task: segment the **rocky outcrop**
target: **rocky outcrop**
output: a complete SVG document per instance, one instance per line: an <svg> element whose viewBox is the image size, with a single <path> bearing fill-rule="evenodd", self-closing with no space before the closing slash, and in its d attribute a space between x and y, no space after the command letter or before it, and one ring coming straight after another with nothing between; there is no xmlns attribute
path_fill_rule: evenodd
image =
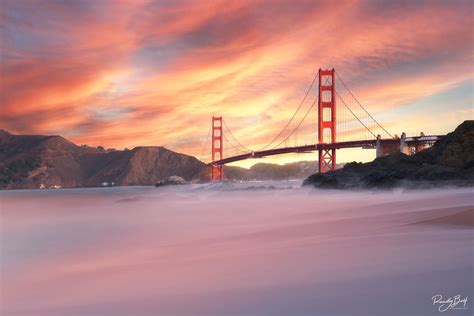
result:
<svg viewBox="0 0 474 316"><path fill-rule="evenodd" d="M195 177L201 170L206 168L204 164L194 157L174 152L162 147L138 147L133 149L130 161L126 169L126 172L121 180L121 184L125 185L146 184L154 185L161 180L169 178L171 176L177 176L189 181Z"/></svg>
<svg viewBox="0 0 474 316"><path fill-rule="evenodd" d="M101 186L105 183L117 185L154 185L159 181L175 175L189 181L194 178L206 168L204 164L194 157L174 152L162 147L137 147L131 150L124 150L106 151L102 149L85 146L78 146L59 136L16 135L0 130L0 188L15 188L88 187Z"/></svg>
<svg viewBox="0 0 474 316"><path fill-rule="evenodd" d="M412 156L408 156L398 152L384 157L378 158L369 163L359 163L353 162L345 165L343 169L321 174L314 174L305 180L303 185L311 185L319 188L342 189L375 188L392 188L398 186L420 188L439 186L474 186L474 121L465 121L452 132L439 141L435 145Z"/></svg>

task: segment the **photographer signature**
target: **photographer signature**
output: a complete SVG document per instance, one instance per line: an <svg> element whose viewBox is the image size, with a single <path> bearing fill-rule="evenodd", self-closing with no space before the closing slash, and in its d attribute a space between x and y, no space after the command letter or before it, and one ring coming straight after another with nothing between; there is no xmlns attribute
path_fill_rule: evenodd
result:
<svg viewBox="0 0 474 316"><path fill-rule="evenodd" d="M467 305L468 297L462 298L461 295L457 295L451 298L451 297L445 299L444 300L442 295L439 294L432 297L433 305L438 305L438 311L440 312L444 312L450 309L453 310L465 310Z"/></svg>

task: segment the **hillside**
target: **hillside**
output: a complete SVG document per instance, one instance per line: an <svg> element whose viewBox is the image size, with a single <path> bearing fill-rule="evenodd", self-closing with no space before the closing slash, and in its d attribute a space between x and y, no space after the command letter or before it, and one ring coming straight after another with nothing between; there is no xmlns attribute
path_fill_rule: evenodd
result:
<svg viewBox="0 0 474 316"><path fill-rule="evenodd" d="M299 179L303 179L308 176L317 171L317 162L313 161L301 161L299 162L289 163L282 165L267 163L258 163L252 166L248 169L230 166L226 166L224 171L227 179L232 180L280 180Z"/></svg>
<svg viewBox="0 0 474 316"><path fill-rule="evenodd" d="M15 135L0 129L0 189L44 188L59 187L63 188L84 187L93 187L105 185L151 185L175 175L188 180L205 181L209 179L209 173L206 165L194 157L174 152L163 147L137 147L131 150L105 150L99 147L79 146L60 136L24 135ZM278 180L301 179L307 177L317 171L317 161L302 161L283 165L264 163L257 163L249 169L230 166L225 166L225 175L228 180Z"/></svg>
<svg viewBox="0 0 474 316"><path fill-rule="evenodd" d="M194 157L174 152L162 147L137 147L131 150L117 151L107 151L86 146L78 146L60 136L16 135L0 130L0 188L34 188L59 186L60 187L88 187L99 186L106 182L118 185L153 185L158 181L174 175L190 180L197 176L206 166Z"/></svg>
<svg viewBox="0 0 474 316"><path fill-rule="evenodd" d="M303 179L318 171L318 161L299 161L281 165L269 163L258 163L250 167L249 169L232 166L225 166L224 171L226 178L230 180L276 180L274 181L282 180ZM341 168L344 164L338 164L337 168Z"/></svg>
<svg viewBox="0 0 474 316"><path fill-rule="evenodd" d="M368 163L359 163L353 162L345 165L343 169L337 170L323 174L314 174L304 181L304 185L310 185L321 188L343 189L362 188L391 188L399 186L415 188L422 188L438 186L474 186L474 121L465 121L445 137L430 148L424 150L412 156L408 156L398 152L387 156L378 158Z"/></svg>

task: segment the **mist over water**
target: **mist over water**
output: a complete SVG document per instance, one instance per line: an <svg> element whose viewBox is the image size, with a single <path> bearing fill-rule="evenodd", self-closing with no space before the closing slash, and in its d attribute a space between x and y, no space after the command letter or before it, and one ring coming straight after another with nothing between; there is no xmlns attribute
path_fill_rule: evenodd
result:
<svg viewBox="0 0 474 316"><path fill-rule="evenodd" d="M473 189L445 189L441 190L364 192L324 191L300 187L300 181L281 182L223 183L155 188L147 187L125 187L89 189L0 191L1 228L0 261L1 315L302 315L439 315L430 298L438 293L447 298L458 294L469 299L466 310L450 311L457 315L472 315L474 297L473 254L474 230L470 226L434 224L429 220L474 208Z"/></svg>

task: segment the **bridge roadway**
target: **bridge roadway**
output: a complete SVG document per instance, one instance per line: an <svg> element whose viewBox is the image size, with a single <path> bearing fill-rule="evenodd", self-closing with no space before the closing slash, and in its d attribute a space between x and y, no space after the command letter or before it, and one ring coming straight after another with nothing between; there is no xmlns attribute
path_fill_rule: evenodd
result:
<svg viewBox="0 0 474 316"><path fill-rule="evenodd" d="M366 148L376 148L377 143L377 139L373 139L369 140L364 140L328 143L315 144L299 146L278 148L274 149L251 152L229 157L209 163L208 166L224 165L225 164L247 159L256 158L261 158L269 156L290 153L301 153L317 151L323 149L332 149L355 148L359 147ZM405 143L410 146L422 143L429 143L434 142L442 138L445 135L434 135L430 136L405 137ZM383 146L400 145L400 138L392 138L390 139L380 139L380 144Z"/></svg>

